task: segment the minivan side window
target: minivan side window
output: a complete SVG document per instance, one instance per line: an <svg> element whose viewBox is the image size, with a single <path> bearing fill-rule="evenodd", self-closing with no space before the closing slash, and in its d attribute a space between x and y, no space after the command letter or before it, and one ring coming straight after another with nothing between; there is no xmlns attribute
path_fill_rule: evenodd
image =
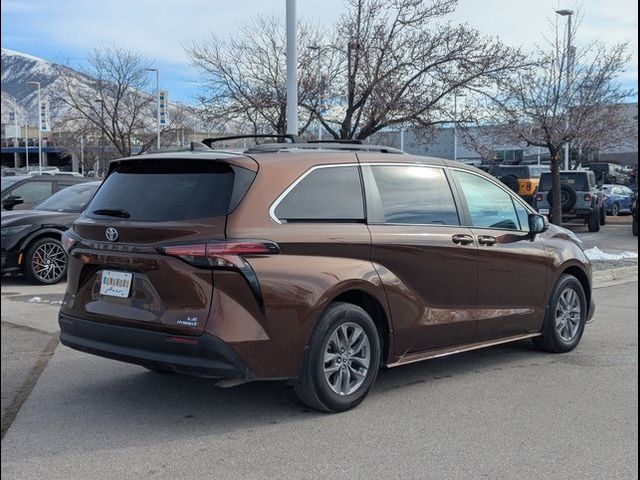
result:
<svg viewBox="0 0 640 480"><path fill-rule="evenodd" d="M328 221L351 222L363 222L365 218L362 188L358 167L354 166L321 167L313 170L300 181L294 187L280 202L274 210L274 214L280 221L295 222L317 222Z"/></svg>
<svg viewBox="0 0 640 480"><path fill-rule="evenodd" d="M467 203L471 219L471 226L485 228L491 228L509 230L521 230L519 216L516 211L513 199L510 194L488 180L477 175L459 171L455 171L455 175L461 187Z"/></svg>
<svg viewBox="0 0 640 480"><path fill-rule="evenodd" d="M443 169L416 165L382 165L370 167L380 198L380 218L369 218L370 223L429 225L459 225L460 221L452 192Z"/></svg>

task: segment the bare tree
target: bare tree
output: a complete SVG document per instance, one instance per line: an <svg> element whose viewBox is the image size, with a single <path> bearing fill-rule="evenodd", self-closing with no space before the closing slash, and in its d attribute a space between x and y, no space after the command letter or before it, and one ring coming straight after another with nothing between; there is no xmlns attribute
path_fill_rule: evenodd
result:
<svg viewBox="0 0 640 480"><path fill-rule="evenodd" d="M81 124L76 122L71 130L61 131L59 143L64 146L64 150L63 154L69 155L74 159L79 171L85 175L92 171L97 173L101 156L101 147L100 143L101 137L99 128L95 125L86 121Z"/></svg>
<svg viewBox="0 0 640 480"><path fill-rule="evenodd" d="M550 156L553 181L552 194L555 199L561 198L560 165L561 151L565 144L572 142L593 147L619 142L621 138L629 138L631 125L624 117L621 108L615 108L633 93L622 88L615 80L629 62L626 44L618 44L609 48L599 42L568 51L562 29L556 25L547 46L540 48L534 67L522 70L509 82L504 82L498 94L492 95L486 103L484 113L480 115L484 123L493 125L493 138L507 139L528 146L536 146L546 149ZM560 223L563 214L560 201L554 201L552 207L551 218L554 223ZM572 81L567 82L568 70ZM575 29L570 36L575 37Z"/></svg>
<svg viewBox="0 0 640 480"><path fill-rule="evenodd" d="M494 38L487 37L465 25L452 25L442 20L456 8L457 0L346 0L348 11L339 21L332 42L325 55L327 105L324 114L312 104L302 103L314 116L319 118L327 131L336 138L365 139L384 128L396 125L429 128L441 123L450 122L449 103L454 92L464 88L489 89L527 62L520 51L506 46Z"/></svg>
<svg viewBox="0 0 640 480"><path fill-rule="evenodd" d="M270 133L285 134L287 130L286 123L286 34L283 22L275 17L259 16L241 26L235 34L226 39L213 34L206 40L193 42L184 48L191 64L201 75L205 90L199 99L204 106L208 116L223 119L233 128L246 129L247 122L252 133ZM312 96L316 91L316 75L312 68L314 61L314 51L306 47L315 46L320 40L319 29L300 24L298 31L300 101L316 105L318 97ZM302 119L301 134L308 128L312 119L307 115Z"/></svg>
<svg viewBox="0 0 640 480"><path fill-rule="evenodd" d="M93 125L104 135L109 152L115 150L119 156L129 156L135 153L142 153L151 148L156 140L155 116L155 97L145 92L149 89L150 75L146 70L150 64L140 53L115 46L107 46L93 51L88 57L88 68L81 70L81 74L88 79L89 87L81 86L74 76L63 77L65 88L60 97L63 103L69 107L64 123L68 125ZM165 126L161 133L172 130L172 125Z"/></svg>

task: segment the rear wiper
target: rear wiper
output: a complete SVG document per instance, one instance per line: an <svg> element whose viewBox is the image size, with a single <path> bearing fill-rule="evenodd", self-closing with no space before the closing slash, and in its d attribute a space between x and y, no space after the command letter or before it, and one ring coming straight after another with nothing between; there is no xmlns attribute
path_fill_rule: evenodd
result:
<svg viewBox="0 0 640 480"><path fill-rule="evenodd" d="M130 213L122 209L114 209L104 208L102 209L93 210L92 213L97 215L114 216L112 217L128 218L130 217Z"/></svg>

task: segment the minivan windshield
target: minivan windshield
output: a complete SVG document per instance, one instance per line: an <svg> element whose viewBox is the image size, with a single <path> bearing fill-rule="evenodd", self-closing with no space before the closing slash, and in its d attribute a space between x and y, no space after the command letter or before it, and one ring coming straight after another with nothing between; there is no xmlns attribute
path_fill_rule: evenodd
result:
<svg viewBox="0 0 640 480"><path fill-rule="evenodd" d="M88 207L86 214L93 218L117 217L135 221L164 222L223 216L227 215L237 203L238 192L242 198L255 174L247 169L209 161L193 162L182 160L169 162L165 161L150 165L137 163L130 165L126 163L118 167L108 176Z"/></svg>

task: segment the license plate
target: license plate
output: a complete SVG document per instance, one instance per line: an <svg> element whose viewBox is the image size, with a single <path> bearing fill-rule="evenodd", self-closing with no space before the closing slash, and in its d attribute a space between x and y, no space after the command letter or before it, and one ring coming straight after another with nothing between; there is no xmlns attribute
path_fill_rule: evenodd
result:
<svg viewBox="0 0 640 480"><path fill-rule="evenodd" d="M548 215L550 212L550 210L545 208L542 208L538 210L540 214L544 215Z"/></svg>
<svg viewBox="0 0 640 480"><path fill-rule="evenodd" d="M100 291L101 295L125 298L129 296L130 289L132 281L132 274L130 273L115 271L110 271L104 270L102 273Z"/></svg>

